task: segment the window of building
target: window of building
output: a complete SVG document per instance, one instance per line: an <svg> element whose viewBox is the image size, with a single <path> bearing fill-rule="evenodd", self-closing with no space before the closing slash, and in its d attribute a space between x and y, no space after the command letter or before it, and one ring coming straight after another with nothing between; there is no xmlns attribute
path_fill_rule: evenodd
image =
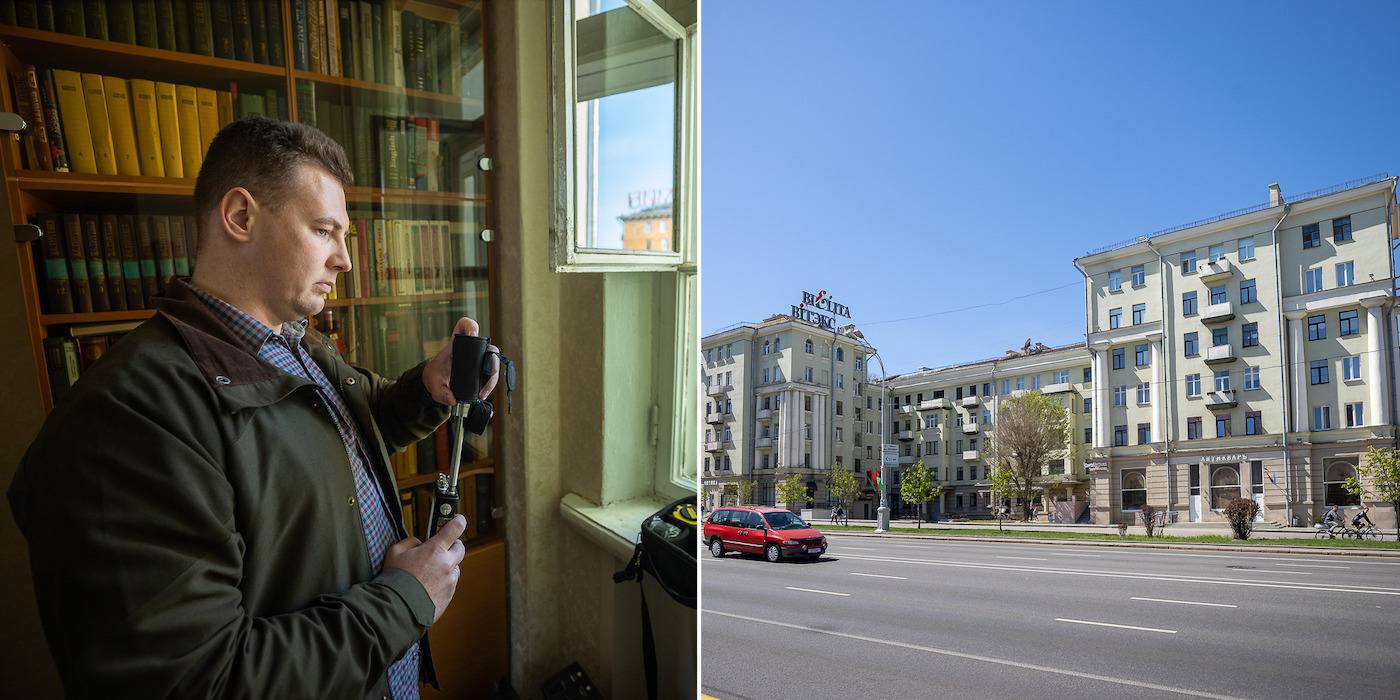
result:
<svg viewBox="0 0 1400 700"><path fill-rule="evenodd" d="M1122 471L1121 490L1122 512L1139 512L1147 500L1147 493L1145 475L1143 471L1138 470L1126 471Z"/></svg>
<svg viewBox="0 0 1400 700"><path fill-rule="evenodd" d="M956 480L960 481L964 480L965 468L960 466L956 470ZM961 494L958 496L959 506L961 508Z"/></svg>
<svg viewBox="0 0 1400 700"><path fill-rule="evenodd" d="M1228 414L1218 414L1216 417L1216 438L1230 437L1231 433L1230 418Z"/></svg>
<svg viewBox="0 0 1400 700"><path fill-rule="evenodd" d="M1110 271L1108 278L1108 287L1110 292L1115 291L1119 291L1121 288L1121 270Z"/></svg>
<svg viewBox="0 0 1400 700"><path fill-rule="evenodd" d="M1360 496L1353 494L1345 488L1347 481L1357 477L1356 468L1347 462L1337 461L1327 465L1324 471L1324 506L1361 506Z"/></svg>
<svg viewBox="0 0 1400 700"><path fill-rule="evenodd" d="M804 410L808 412L812 411L812 397L808 395L803 397L804 399Z"/></svg>
<svg viewBox="0 0 1400 700"><path fill-rule="evenodd" d="M1242 262L1251 260L1255 257L1254 252L1254 241L1253 237L1239 239L1238 244L1238 259Z"/></svg>
<svg viewBox="0 0 1400 700"><path fill-rule="evenodd" d="M1053 383L1057 384L1068 383L1069 381L1069 371L1058 371L1053 373Z"/></svg>
<svg viewBox="0 0 1400 700"><path fill-rule="evenodd" d="M1230 370L1221 370L1213 372L1214 386L1214 391L1222 392L1231 390L1230 379Z"/></svg>
<svg viewBox="0 0 1400 700"><path fill-rule="evenodd" d="M1003 380L1002 394L1005 395L1010 394L1011 391L1010 386L1010 380Z"/></svg>
<svg viewBox="0 0 1400 700"><path fill-rule="evenodd" d="M1360 367L1360 356L1349 356L1341 358L1341 365L1345 381L1361 380Z"/></svg>
<svg viewBox="0 0 1400 700"><path fill-rule="evenodd" d="M843 401L838 400L835 404L835 415L844 415L843 408Z"/></svg>
<svg viewBox="0 0 1400 700"><path fill-rule="evenodd" d="M1364 425L1363 403L1358 403L1345 404L1345 418L1347 427L1359 427Z"/></svg>
<svg viewBox="0 0 1400 700"><path fill-rule="evenodd" d="M724 414L732 414L732 399L726 399L724 403Z"/></svg>
<svg viewBox="0 0 1400 700"><path fill-rule="evenodd" d="M1202 438L1201 431L1201 426L1202 422L1200 417L1188 417L1187 422L1187 440L1194 440Z"/></svg>
<svg viewBox="0 0 1400 700"><path fill-rule="evenodd" d="M1336 282L1336 286L1341 287L1354 285L1354 265L1352 261L1349 261L1335 264Z"/></svg>
<svg viewBox="0 0 1400 700"><path fill-rule="evenodd" d="M1242 328L1242 347L1253 347L1259 345L1258 322L1252 323L1244 324Z"/></svg>
<svg viewBox="0 0 1400 700"><path fill-rule="evenodd" d="M1138 384L1136 388L1137 398L1137 403L1141 405L1150 403L1150 383L1144 382Z"/></svg>
<svg viewBox="0 0 1400 700"><path fill-rule="evenodd" d="M771 341L765 340L763 347L762 354L766 355L770 354L771 346Z"/></svg>
<svg viewBox="0 0 1400 700"><path fill-rule="evenodd" d="M1352 233L1350 216L1332 220L1334 242L1340 242L1352 240Z"/></svg>
<svg viewBox="0 0 1400 700"><path fill-rule="evenodd" d="M1116 329L1121 327L1122 308L1112 308L1109 313L1109 329Z"/></svg>
<svg viewBox="0 0 1400 700"><path fill-rule="evenodd" d="M813 382L813 370L810 366L804 369L804 377L805 381L809 382Z"/></svg>
<svg viewBox="0 0 1400 700"><path fill-rule="evenodd" d="M854 362L854 366L856 370L863 370L863 357L857 356Z"/></svg>
<svg viewBox="0 0 1400 700"><path fill-rule="evenodd" d="M1247 367L1243 369L1244 385L1244 390L1253 390L1261 388L1261 375L1259 367Z"/></svg>
<svg viewBox="0 0 1400 700"><path fill-rule="evenodd" d="M1256 280L1252 279L1240 281L1240 303L1243 304L1257 302Z"/></svg>
<svg viewBox="0 0 1400 700"><path fill-rule="evenodd" d="M1262 412L1259 411L1245 412L1245 435L1257 435L1263 433L1261 419Z"/></svg>
<svg viewBox="0 0 1400 700"><path fill-rule="evenodd" d="M844 376L841 374L836 374L835 377L835 388L844 388Z"/></svg>
<svg viewBox="0 0 1400 700"><path fill-rule="evenodd" d="M961 427L964 423L964 418L963 414L959 413L955 413L955 427Z"/></svg>
<svg viewBox="0 0 1400 700"><path fill-rule="evenodd" d="M989 382L984 382L982 391L985 396L992 396L992 384Z"/></svg>
<svg viewBox="0 0 1400 700"><path fill-rule="evenodd" d="M1213 263L1224 257L1224 243L1220 244L1215 244L1208 247L1208 262Z"/></svg>
<svg viewBox="0 0 1400 700"><path fill-rule="evenodd" d="M1308 316L1308 336L1310 341L1324 339L1327 337L1326 326L1326 315Z"/></svg>
<svg viewBox="0 0 1400 700"><path fill-rule="evenodd" d="M844 442L843 435L843 429L837 426L834 430L834 437L836 442Z"/></svg>
<svg viewBox="0 0 1400 700"><path fill-rule="evenodd" d="M1303 249L1307 249L1320 246L1319 224L1310 224L1304 226L1302 230L1303 245Z"/></svg>
<svg viewBox="0 0 1400 700"><path fill-rule="evenodd" d="M1131 278L1133 287L1140 286L1145 284L1145 266L1141 265L1131 267Z"/></svg>
<svg viewBox="0 0 1400 700"><path fill-rule="evenodd" d="M1311 385L1317 385L1329 383L1329 360L1322 360L1310 361L1310 369Z"/></svg>
<svg viewBox="0 0 1400 700"><path fill-rule="evenodd" d="M813 354L814 350L813 343L811 339L806 339L804 345L804 349L806 354Z"/></svg>
<svg viewBox="0 0 1400 700"><path fill-rule="evenodd" d="M1192 332L1184 334L1184 343L1183 341L1184 354L1187 358L1199 355L1198 332Z"/></svg>
<svg viewBox="0 0 1400 700"><path fill-rule="evenodd" d="M774 352L777 352L781 350L781 338L777 336L773 341Z"/></svg>
<svg viewBox="0 0 1400 700"><path fill-rule="evenodd" d="M1112 352L1112 369L1117 370L1124 369L1125 363L1125 348L1115 348Z"/></svg>
<svg viewBox="0 0 1400 700"><path fill-rule="evenodd" d="M1223 465L1214 465L1211 472L1211 510L1223 510L1229 502L1241 497L1240 481L1238 472L1234 467Z"/></svg>
<svg viewBox="0 0 1400 700"><path fill-rule="evenodd" d="M978 467L974 465L969 465L969 479L974 481L978 479L977 478ZM976 450L975 444L971 444L970 447L970 451ZM976 499L976 494L972 494L973 498ZM975 508L975 502L974 505Z"/></svg>
<svg viewBox="0 0 1400 700"><path fill-rule="evenodd" d="M844 362L844 350L840 347L836 347L836 362Z"/></svg>
<svg viewBox="0 0 1400 700"><path fill-rule="evenodd" d="M1313 422L1312 429L1315 431L1328 430L1332 429L1330 417L1330 406L1315 406L1313 409Z"/></svg>
<svg viewBox="0 0 1400 700"><path fill-rule="evenodd" d="M1084 430L1084 444L1092 444L1092 427L1085 427Z"/></svg>
<svg viewBox="0 0 1400 700"><path fill-rule="evenodd" d="M1359 334L1359 328L1358 311L1353 309L1348 311L1343 311L1339 313L1339 336L1349 336Z"/></svg>
<svg viewBox="0 0 1400 700"><path fill-rule="evenodd" d="M1085 397L1083 400L1083 413L1088 414L1092 413L1092 403L1093 401L1092 397Z"/></svg>
<svg viewBox="0 0 1400 700"><path fill-rule="evenodd" d="M1220 286L1209 288L1210 300L1210 304L1213 305L1228 302L1227 287L1223 285Z"/></svg>
<svg viewBox="0 0 1400 700"><path fill-rule="evenodd" d="M1114 446L1127 446L1127 424L1122 425L1116 425L1114 428Z"/></svg>
<svg viewBox="0 0 1400 700"><path fill-rule="evenodd" d="M1031 387L1034 391L1040 389L1040 375L1033 375L1031 378Z"/></svg>
<svg viewBox="0 0 1400 700"><path fill-rule="evenodd" d="M1145 322L1145 304L1135 304L1132 308L1132 319L1133 325L1140 325Z"/></svg>
<svg viewBox="0 0 1400 700"><path fill-rule="evenodd" d="M1025 377L1021 377L1016 379L1016 384L1017 390L1025 390L1026 386L1025 385Z"/></svg>
<svg viewBox="0 0 1400 700"><path fill-rule="evenodd" d="M1194 315L1198 312L1197 305L1198 292L1192 291L1183 293L1182 298L1182 305L1183 315L1188 316Z"/></svg>
<svg viewBox="0 0 1400 700"><path fill-rule="evenodd" d="M1092 381L1092 369L1089 367L1085 367L1082 372L1083 382L1088 383Z"/></svg>
<svg viewBox="0 0 1400 700"><path fill-rule="evenodd" d="M1121 407L1126 406L1126 385L1121 385L1113 387L1113 407Z"/></svg>
<svg viewBox="0 0 1400 700"><path fill-rule="evenodd" d="M1186 375L1185 382L1186 395L1189 397L1201 396L1201 374L1195 373Z"/></svg>
<svg viewBox="0 0 1400 700"><path fill-rule="evenodd" d="M1305 293L1319 292L1323 290L1322 267L1305 270Z"/></svg>
<svg viewBox="0 0 1400 700"><path fill-rule="evenodd" d="M1150 344L1140 344L1135 346L1135 364L1140 367L1149 365L1150 360Z"/></svg>
<svg viewBox="0 0 1400 700"><path fill-rule="evenodd" d="M1229 343L1228 332L1228 328L1217 328L1212 330L1212 346L1216 347L1230 344Z"/></svg>
<svg viewBox="0 0 1400 700"><path fill-rule="evenodd" d="M1150 444L1151 440L1150 429L1150 423L1139 423L1137 426L1137 445L1143 445Z"/></svg>
<svg viewBox="0 0 1400 700"><path fill-rule="evenodd" d="M1197 255L1195 250L1185 251L1181 253L1181 270L1182 274L1195 272L1197 267Z"/></svg>

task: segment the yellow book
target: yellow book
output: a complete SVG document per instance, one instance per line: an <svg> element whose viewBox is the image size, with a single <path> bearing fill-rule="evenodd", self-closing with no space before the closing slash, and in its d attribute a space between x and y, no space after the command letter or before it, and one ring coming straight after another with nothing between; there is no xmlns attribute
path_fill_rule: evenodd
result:
<svg viewBox="0 0 1400 700"><path fill-rule="evenodd" d="M161 137L157 112L154 81L133 78L130 82L130 97L133 110L135 134L141 174L145 176L165 177Z"/></svg>
<svg viewBox="0 0 1400 700"><path fill-rule="evenodd" d="M162 147L162 155L166 176L178 178L186 177L184 169L179 124L176 89L172 83L156 82L155 89L157 113Z"/></svg>
<svg viewBox="0 0 1400 700"><path fill-rule="evenodd" d="M211 141L218 132L220 128L218 108L216 92L212 89L202 88L196 88L196 93L198 105L198 116L201 146L201 160L206 156Z"/></svg>
<svg viewBox="0 0 1400 700"><path fill-rule="evenodd" d="M111 76L103 76L102 80L107 104L107 109L117 173L123 175L141 175L140 159L138 155L128 81L124 79Z"/></svg>
<svg viewBox="0 0 1400 700"><path fill-rule="evenodd" d="M98 172L102 174L117 174L109 123L106 100L101 75L84 73L79 76L83 86L86 109L92 138L94 155Z"/></svg>
<svg viewBox="0 0 1400 700"><path fill-rule="evenodd" d="M233 121L232 94L230 91L216 91L217 104L218 110L218 122L220 130Z"/></svg>
<svg viewBox="0 0 1400 700"><path fill-rule="evenodd" d="M80 75L77 72L53 68L52 72L62 127L62 134L67 146L71 171L77 173L98 174L97 164Z"/></svg>
<svg viewBox="0 0 1400 700"><path fill-rule="evenodd" d="M202 160L200 125L196 88L186 85L176 85L176 91L179 131L184 177L193 178L197 176Z"/></svg>

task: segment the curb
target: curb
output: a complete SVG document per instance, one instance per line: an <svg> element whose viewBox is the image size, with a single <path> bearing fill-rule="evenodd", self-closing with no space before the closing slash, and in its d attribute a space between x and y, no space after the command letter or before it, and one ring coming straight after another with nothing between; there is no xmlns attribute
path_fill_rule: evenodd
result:
<svg viewBox="0 0 1400 700"><path fill-rule="evenodd" d="M1160 543L1137 541L1090 540L1031 537L1003 537L979 535L919 534L913 533L835 532L826 532L826 536L841 536L904 539L935 540L955 540L983 542L1053 544L1058 545L1118 547L1147 549L1200 551L1301 554L1363 557L1400 558L1400 549L1345 548L1339 547L1301 547L1278 545L1229 545L1164 542Z"/></svg>

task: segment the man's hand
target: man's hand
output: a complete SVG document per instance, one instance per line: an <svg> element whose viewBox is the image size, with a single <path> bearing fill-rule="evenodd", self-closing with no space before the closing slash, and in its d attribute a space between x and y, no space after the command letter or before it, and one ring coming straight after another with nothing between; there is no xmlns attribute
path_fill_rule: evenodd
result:
<svg viewBox="0 0 1400 700"><path fill-rule="evenodd" d="M451 390L450 379L452 364L452 340L450 336L446 345L427 365L422 375L427 390L438 403L449 406L455 406L457 401ZM490 379L483 383L478 399L485 399L491 394L498 382L500 366L496 355L491 355L489 360L491 364L492 372ZM453 333L476 336L479 332L479 326L473 319L462 317L456 324ZM492 353L499 351L495 345L490 345L489 349Z"/></svg>
<svg viewBox="0 0 1400 700"><path fill-rule="evenodd" d="M454 595L460 575L459 563L464 557L465 549L459 538L466 528L466 519L459 513L426 542L420 542L417 538L411 537L396 543L387 550L384 559L384 568L398 568L407 571L422 584L434 603L434 624L440 618Z"/></svg>

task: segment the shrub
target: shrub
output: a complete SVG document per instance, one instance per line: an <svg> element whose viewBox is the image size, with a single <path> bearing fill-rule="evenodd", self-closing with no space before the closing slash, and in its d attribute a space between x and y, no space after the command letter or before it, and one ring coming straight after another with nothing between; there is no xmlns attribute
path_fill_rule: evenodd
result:
<svg viewBox="0 0 1400 700"><path fill-rule="evenodd" d="M1154 537L1156 523L1155 518L1156 508L1150 505L1145 504L1140 507L1140 517L1145 527L1147 537Z"/></svg>
<svg viewBox="0 0 1400 700"><path fill-rule="evenodd" d="M1235 539L1247 540L1252 532L1252 523L1259 510L1258 504L1251 499L1239 498L1228 502L1225 512L1230 524Z"/></svg>

